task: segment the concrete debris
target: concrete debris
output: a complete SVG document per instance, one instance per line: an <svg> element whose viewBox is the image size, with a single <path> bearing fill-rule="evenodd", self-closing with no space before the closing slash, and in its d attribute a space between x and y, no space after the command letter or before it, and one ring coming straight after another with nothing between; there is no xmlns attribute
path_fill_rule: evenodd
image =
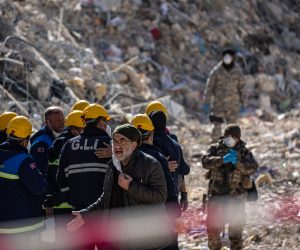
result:
<svg viewBox="0 0 300 250"><path fill-rule="evenodd" d="M183 232L179 237L181 249L208 249L205 228L205 215L200 209L202 195L206 192L207 185L199 158L208 146L212 127L202 109L203 96L209 71L220 61L222 50L229 45L238 51L237 63L241 68L245 77L244 95L246 112L240 120L243 136L262 168L255 176L260 199L247 208L248 218L244 233L245 243L244 249L296 249L299 244L300 179L299 175L300 141L299 123L300 113L300 26L299 3L293 0L208 1L166 0L157 1L127 0L80 0L16 1L0 0L0 111L9 110L30 116L36 129L40 126L44 109L53 104L61 106L67 114L75 100L82 99L100 103L108 109L115 124L127 121L135 114L144 112L145 107L150 100L159 99L166 105L169 113L168 122L171 132L176 134L191 165L191 173L186 181L189 185L190 209L182 215Z"/></svg>

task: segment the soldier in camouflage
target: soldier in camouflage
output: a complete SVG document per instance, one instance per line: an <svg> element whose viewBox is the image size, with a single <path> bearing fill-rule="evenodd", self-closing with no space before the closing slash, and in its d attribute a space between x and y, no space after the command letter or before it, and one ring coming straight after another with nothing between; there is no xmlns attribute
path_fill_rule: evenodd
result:
<svg viewBox="0 0 300 250"><path fill-rule="evenodd" d="M235 64L235 51L230 49L226 49L223 53L223 57L222 61L217 64L210 73L207 80L204 98L204 110L208 113L211 106L211 117L220 118L218 119L210 119L214 125L212 133L212 141L216 142L222 133L222 122L224 121L230 123L236 122L239 112L242 107L242 103L244 99L242 90L244 86L244 79L241 71Z"/></svg>
<svg viewBox="0 0 300 250"><path fill-rule="evenodd" d="M211 250L217 250L221 249L222 245L220 234L224 229L225 223L229 223L229 237L232 250L237 250L242 249L243 242L242 237L243 226L245 223L245 206L248 191L252 188L253 183L250 178L250 175L254 174L258 166L258 164L250 151L245 147L246 143L241 140L241 132L240 127L236 124L230 124L225 128L224 137L221 137L217 143L211 145L206 154L203 155L202 162L203 168L209 170L205 177L209 180L208 195L209 199L208 204L208 212L206 221L208 238L208 245Z"/></svg>

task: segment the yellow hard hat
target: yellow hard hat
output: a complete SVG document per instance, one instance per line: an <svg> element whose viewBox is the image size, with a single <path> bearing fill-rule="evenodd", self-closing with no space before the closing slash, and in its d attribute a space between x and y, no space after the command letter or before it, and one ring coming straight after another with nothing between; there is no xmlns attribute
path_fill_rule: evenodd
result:
<svg viewBox="0 0 300 250"><path fill-rule="evenodd" d="M89 107L89 102L85 100L80 100L73 104L71 111L72 109L72 111L76 110L80 110L83 111L88 105Z"/></svg>
<svg viewBox="0 0 300 250"><path fill-rule="evenodd" d="M145 113L149 116L151 112L156 111L161 111L165 113L166 116L167 114L167 109L163 103L159 101L153 101L151 102L146 106Z"/></svg>
<svg viewBox="0 0 300 250"><path fill-rule="evenodd" d="M24 139L31 135L32 133L32 125L30 121L27 117L23 116L17 116L13 118L9 123L6 131L7 135L12 136L18 138Z"/></svg>
<svg viewBox="0 0 300 250"><path fill-rule="evenodd" d="M67 115L64 125L67 127L72 126L83 128L85 127L85 121L84 112L79 110L75 110L71 112Z"/></svg>
<svg viewBox="0 0 300 250"><path fill-rule="evenodd" d="M103 117L107 120L110 120L110 116L108 114L107 110L102 106L98 104L94 103L95 104L91 104L87 107L84 110L85 119L95 119L99 117Z"/></svg>
<svg viewBox="0 0 300 250"><path fill-rule="evenodd" d="M134 116L131 122L131 124L135 127L139 129L142 129L148 131L153 131L154 129L154 127L150 118L145 114L139 114L135 116Z"/></svg>
<svg viewBox="0 0 300 250"><path fill-rule="evenodd" d="M13 112L5 112L1 114L0 117L0 130L4 130L6 129L8 124L13 118L17 116L17 114Z"/></svg>

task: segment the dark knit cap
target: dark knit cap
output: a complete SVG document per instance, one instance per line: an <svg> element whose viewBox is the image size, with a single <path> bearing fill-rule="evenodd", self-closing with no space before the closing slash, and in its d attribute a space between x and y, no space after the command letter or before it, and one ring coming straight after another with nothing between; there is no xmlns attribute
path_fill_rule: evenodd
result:
<svg viewBox="0 0 300 250"><path fill-rule="evenodd" d="M113 134L117 133L121 134L127 138L131 141L135 141L139 143L141 142L141 134L139 130L132 125L130 124L122 124L124 125L117 126L114 131L112 135L115 135Z"/></svg>
<svg viewBox="0 0 300 250"><path fill-rule="evenodd" d="M154 111L149 114L149 117L151 120L155 129L155 131L165 131L166 127L167 118L164 112L160 111Z"/></svg>
<svg viewBox="0 0 300 250"><path fill-rule="evenodd" d="M229 135L231 135L239 139L241 138L241 130L239 126L237 125L239 124L229 124L226 128L224 134L225 137Z"/></svg>

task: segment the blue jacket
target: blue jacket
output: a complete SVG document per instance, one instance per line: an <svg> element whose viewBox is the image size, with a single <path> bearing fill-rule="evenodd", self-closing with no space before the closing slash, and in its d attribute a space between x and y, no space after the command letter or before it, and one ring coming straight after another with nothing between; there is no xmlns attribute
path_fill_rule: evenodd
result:
<svg viewBox="0 0 300 250"><path fill-rule="evenodd" d="M164 131L155 131L154 136L154 140L153 142L155 146L159 148L164 156L170 161L176 161L178 164L176 171L171 173L175 183L178 185L178 175L185 175L189 174L190 170L190 169L189 165L185 162L180 144L174 140Z"/></svg>
<svg viewBox="0 0 300 250"><path fill-rule="evenodd" d="M59 164L59 161L62 149L65 143L70 139L74 137L68 130L64 132L59 136L59 137L55 139L53 143L48 149L48 160L47 179L48 181L51 186L52 190L55 191L59 190L56 180L57 173Z"/></svg>
<svg viewBox="0 0 300 250"><path fill-rule="evenodd" d="M68 187L62 187L60 188L57 183L57 178L56 180L58 170L60 157L62 149L65 143L70 139L74 137L75 136L68 131L70 130L66 130L58 137L48 149L48 160L49 158L47 173L46 177L50 186L51 186L51 192L49 192L53 195L54 207L54 213L62 213L62 209L68 209L64 212L69 212L69 209L72 208L67 202L69 193L68 191ZM57 210L55 209L60 209L60 212Z"/></svg>
<svg viewBox="0 0 300 250"><path fill-rule="evenodd" d="M44 126L38 131L30 138L30 145L31 143L30 149L30 153L35 160L39 169L44 176L45 176L47 171L48 165L48 151L47 153L48 148L52 145L55 138L54 137L52 132L48 127Z"/></svg>
<svg viewBox="0 0 300 250"><path fill-rule="evenodd" d="M95 150L98 148L105 147L104 142L108 143L110 142L110 138L104 130L88 125L84 128L84 132L80 135L69 140L62 149L57 177L57 182L60 189L69 189L69 198L68 203L73 206L76 211L86 207L96 201L102 193L104 179L107 168L107 164L112 158L100 159L95 154Z"/></svg>
<svg viewBox="0 0 300 250"><path fill-rule="evenodd" d="M167 202L171 202L178 201L178 193L177 186L174 181L168 166L168 162L166 158L160 153L160 149L154 146L155 145L145 144L143 143L139 148L139 150L155 158L160 164L164 173L165 178L167 187L167 193L168 197L167 198Z"/></svg>
<svg viewBox="0 0 300 250"><path fill-rule="evenodd" d="M0 145L0 198L1 202L0 211L0 233L19 233L36 230L43 226L43 222L42 218L37 216L42 216L42 206L41 208L42 197L46 190L47 186L47 182L39 171L33 158L28 154L27 149L19 145L6 142ZM9 221L14 221L13 223Z"/></svg>

